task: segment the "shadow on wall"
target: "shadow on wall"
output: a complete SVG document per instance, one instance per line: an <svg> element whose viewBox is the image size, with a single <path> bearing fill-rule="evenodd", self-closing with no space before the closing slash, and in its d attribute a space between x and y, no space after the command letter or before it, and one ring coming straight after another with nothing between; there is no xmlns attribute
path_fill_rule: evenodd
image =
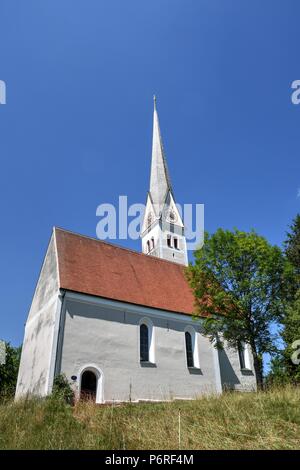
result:
<svg viewBox="0 0 300 470"><path fill-rule="evenodd" d="M238 385L240 385L240 382L228 358L226 351L223 348L222 350L218 350L219 361L220 367L220 371L222 387L223 390L233 390Z"/></svg>

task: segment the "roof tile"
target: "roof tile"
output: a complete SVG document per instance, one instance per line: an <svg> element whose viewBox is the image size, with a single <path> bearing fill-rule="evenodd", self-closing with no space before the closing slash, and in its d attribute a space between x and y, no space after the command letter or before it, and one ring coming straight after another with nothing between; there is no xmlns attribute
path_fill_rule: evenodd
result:
<svg viewBox="0 0 300 470"><path fill-rule="evenodd" d="M185 277L184 266L140 253L102 241L55 228L60 280L60 287L64 289L91 295L169 311L191 315L194 311L194 295Z"/></svg>

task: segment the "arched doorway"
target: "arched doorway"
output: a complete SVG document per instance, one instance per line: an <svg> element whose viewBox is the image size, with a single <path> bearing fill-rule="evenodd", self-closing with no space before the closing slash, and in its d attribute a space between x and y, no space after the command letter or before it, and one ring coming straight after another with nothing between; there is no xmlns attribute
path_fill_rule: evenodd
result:
<svg viewBox="0 0 300 470"><path fill-rule="evenodd" d="M96 375L93 371L89 370L86 370L82 373L81 380L80 395L80 399L85 400L89 400L96 401L97 389L97 385L98 379Z"/></svg>

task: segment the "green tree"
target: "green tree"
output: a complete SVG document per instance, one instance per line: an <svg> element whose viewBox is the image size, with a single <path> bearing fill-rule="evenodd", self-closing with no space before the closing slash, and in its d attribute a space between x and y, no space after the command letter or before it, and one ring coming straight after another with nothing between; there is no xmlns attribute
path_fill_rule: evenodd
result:
<svg viewBox="0 0 300 470"><path fill-rule="evenodd" d="M300 276L300 214L297 214L290 227L290 232L287 233L287 238L285 242L285 252L287 257L290 262L294 267L297 275ZM297 288L299 289L299 276L298 278Z"/></svg>
<svg viewBox="0 0 300 470"><path fill-rule="evenodd" d="M282 337L285 343L285 347L282 352L283 362L285 366L286 373L290 381L297 383L300 383L300 363L299 365L300 353L297 357L297 350L300 351L299 343L300 341L300 288L296 294L294 301L289 303L286 309L286 312L282 323L283 323Z"/></svg>
<svg viewBox="0 0 300 470"><path fill-rule="evenodd" d="M284 385L288 383L288 377L286 371L285 365L282 359L281 355L277 354L276 356L271 359L270 369L267 375L266 376L265 383L267 387L274 386L280 386Z"/></svg>
<svg viewBox="0 0 300 470"><path fill-rule="evenodd" d="M14 396L16 386L19 367L21 351L21 347L12 347L9 343L5 342L5 356L3 361L0 365L0 397L10 397Z"/></svg>
<svg viewBox="0 0 300 470"><path fill-rule="evenodd" d="M222 348L224 339L231 346L237 348L242 341L250 344L253 356L257 385L261 389L263 380L262 367L262 357L264 353L272 353L276 352L275 341L275 333L270 332L272 324L280 319L283 311L284 285L284 276L290 269L280 249L276 246L270 245L267 240L253 231L248 233L237 230L233 231L218 229L215 234L210 235L206 234L203 247L195 252L195 263L188 268L188 276L197 300L197 314L207 314L203 324L205 333L211 340L218 337L217 346Z"/></svg>
<svg viewBox="0 0 300 470"><path fill-rule="evenodd" d="M285 242L285 254L294 269L294 276L288 280L288 285L289 301L282 323L283 323L282 338L285 344L285 346L281 355L288 379L294 382L300 383L300 366L295 359L295 341L300 340L300 215L298 214L292 223L290 230L287 234L287 238Z"/></svg>

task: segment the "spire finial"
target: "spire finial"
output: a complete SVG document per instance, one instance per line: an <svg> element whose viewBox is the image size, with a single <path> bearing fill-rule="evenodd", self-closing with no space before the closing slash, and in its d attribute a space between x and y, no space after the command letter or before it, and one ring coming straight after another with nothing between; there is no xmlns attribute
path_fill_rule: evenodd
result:
<svg viewBox="0 0 300 470"><path fill-rule="evenodd" d="M154 103L154 108L156 108L156 96L154 93L153 97Z"/></svg>

